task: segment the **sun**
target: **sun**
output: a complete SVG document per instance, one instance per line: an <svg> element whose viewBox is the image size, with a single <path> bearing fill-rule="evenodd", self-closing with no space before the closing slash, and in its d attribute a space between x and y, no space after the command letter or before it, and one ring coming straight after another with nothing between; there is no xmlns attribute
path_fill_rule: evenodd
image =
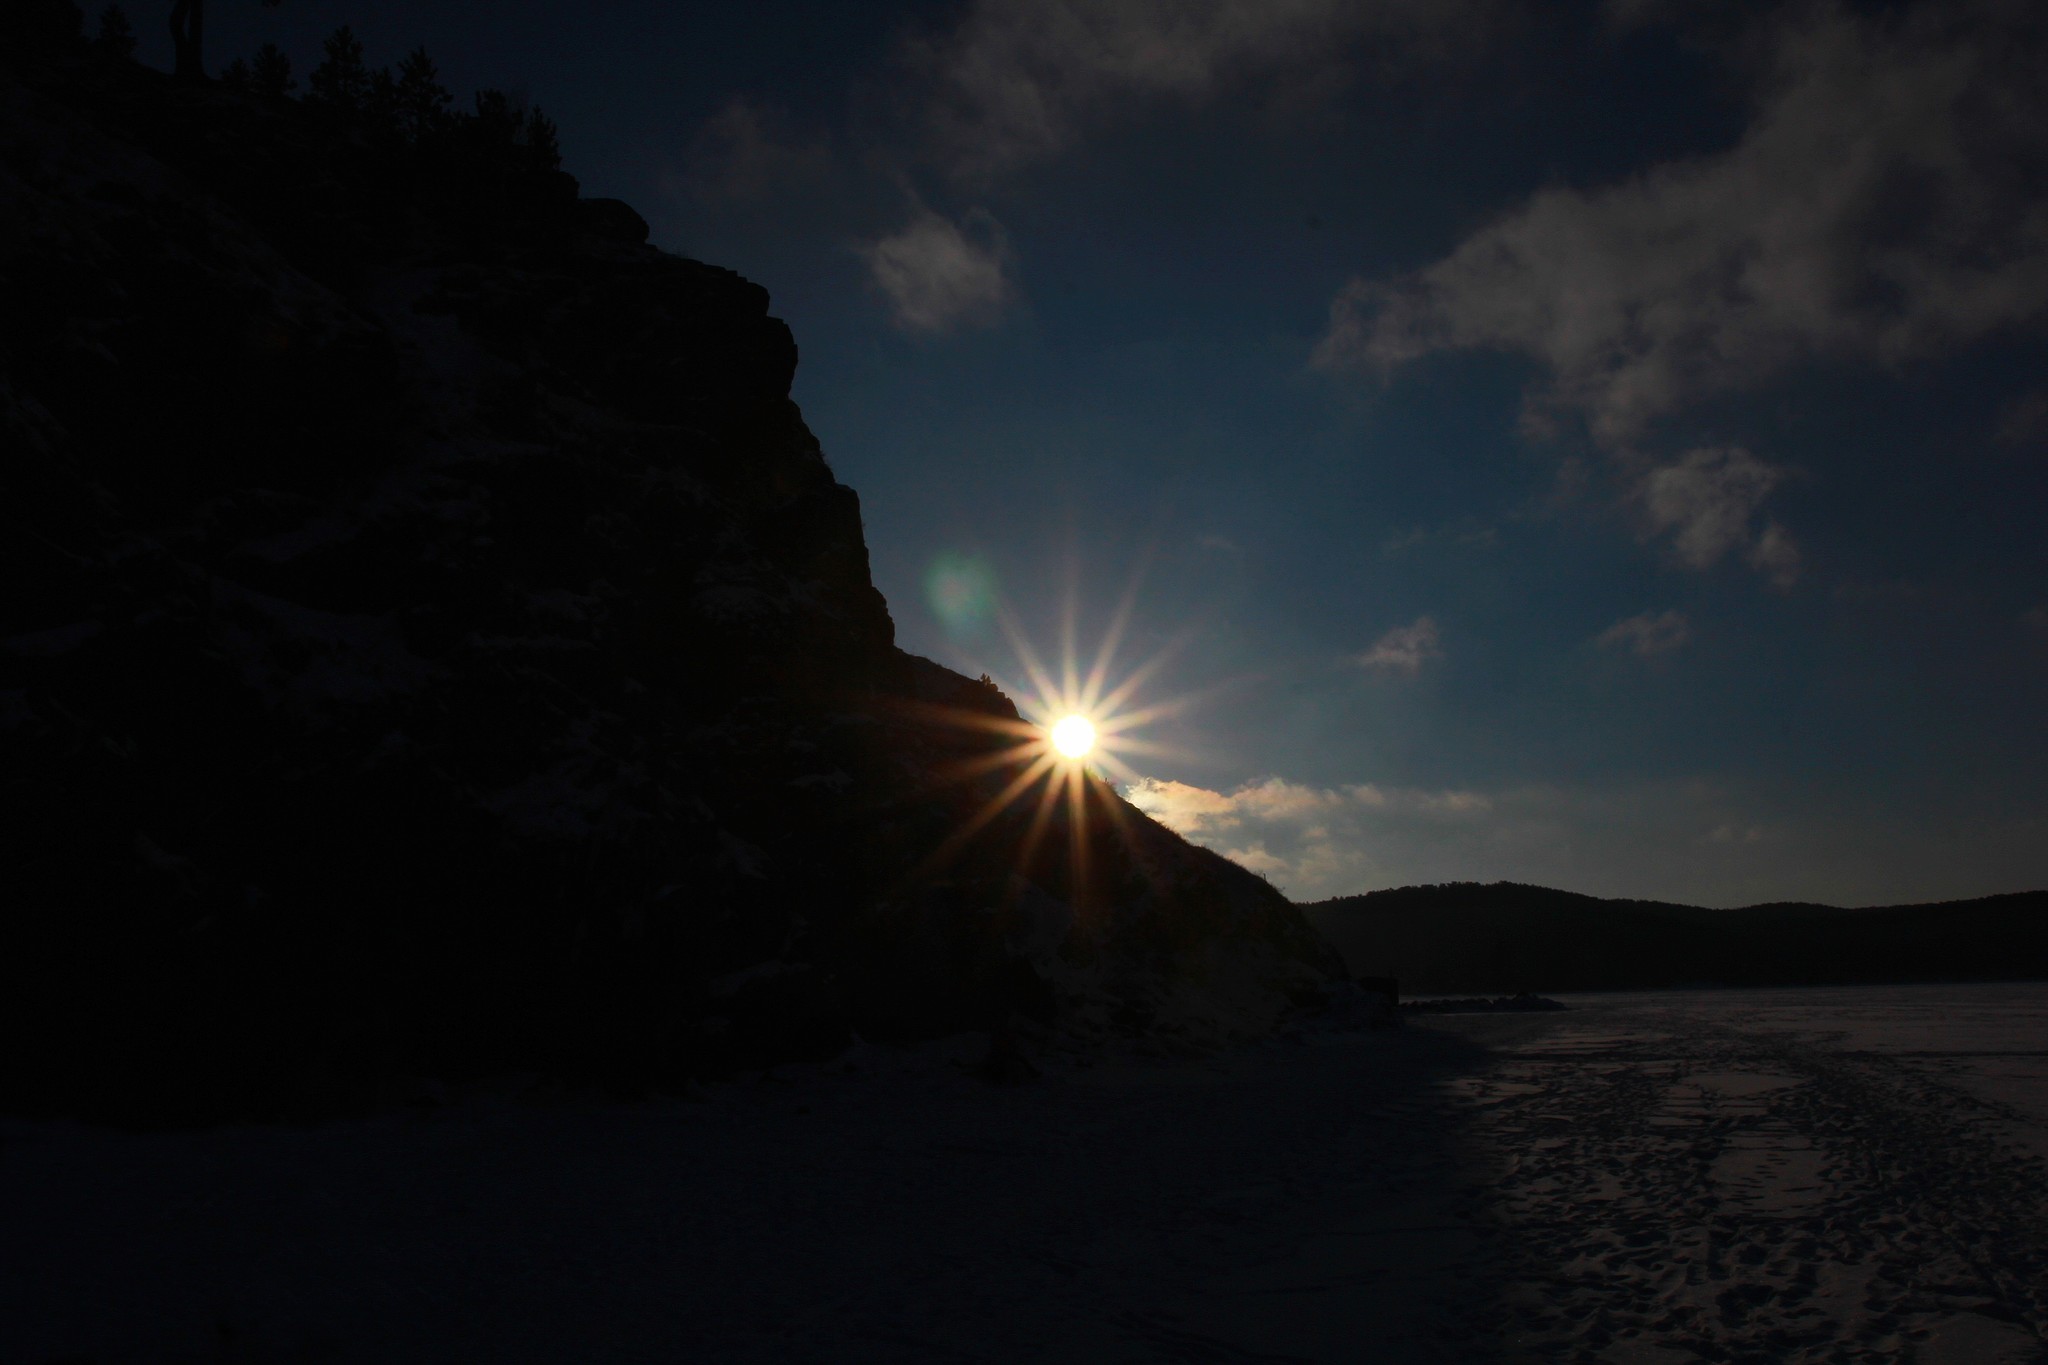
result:
<svg viewBox="0 0 2048 1365"><path fill-rule="evenodd" d="M1093 839L1102 832L1130 839L1135 810L1116 798L1115 787L1143 781L1127 760L1138 755L1185 757L1182 751L1136 734L1154 721L1176 716L1202 699L1192 694L1133 706L1133 696L1200 633L1194 621L1113 682L1116 657L1136 604L1141 572L1133 574L1092 663L1084 663L1075 647L1075 585L1071 584L1055 669L1048 669L1022 628L998 600L992 613L1012 647L1024 677L1007 692L985 671L979 681L1003 701L999 713L983 693L971 705L912 703L909 710L926 721L987 734L998 742L946 762L935 774L939 785L986 783L993 789L903 880L904 887L935 874L1008 809L1021 805L1031 812L1018 852L1019 873L1029 868L1042 840L1058 828L1064 831L1073 886L1086 883Z"/></svg>
<svg viewBox="0 0 2048 1365"><path fill-rule="evenodd" d="M1096 728L1090 720L1080 714L1068 714L1051 727L1050 738L1053 745L1067 759L1082 759L1095 747L1097 740Z"/></svg>

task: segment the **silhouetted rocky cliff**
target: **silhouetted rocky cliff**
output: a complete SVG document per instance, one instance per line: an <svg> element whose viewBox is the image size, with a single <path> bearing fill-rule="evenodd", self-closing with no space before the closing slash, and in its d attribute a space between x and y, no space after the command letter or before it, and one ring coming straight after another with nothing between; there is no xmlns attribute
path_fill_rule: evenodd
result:
<svg viewBox="0 0 2048 1365"><path fill-rule="evenodd" d="M174 82L130 63L69 53L0 77L0 556L0 746L7 848L0 958L5 1104L174 1119L292 1107L312 1090L372 1103L404 1076L534 1070L636 1087L837 1048L853 1030L887 1038L1003 1025L1081 1040L1119 1030L1197 1043L1264 1029L1343 970L1297 910L1255 876L1184 842L1093 783L1081 832L1062 806L1034 845L1022 804L934 861L1015 766L955 781L961 763L1008 741L960 721L1016 715L995 690L900 652L869 573L856 494L837 482L788 393L798 349L757 284L646 245L646 225L623 203L583 200L567 174L440 151L392 149L308 105Z"/></svg>

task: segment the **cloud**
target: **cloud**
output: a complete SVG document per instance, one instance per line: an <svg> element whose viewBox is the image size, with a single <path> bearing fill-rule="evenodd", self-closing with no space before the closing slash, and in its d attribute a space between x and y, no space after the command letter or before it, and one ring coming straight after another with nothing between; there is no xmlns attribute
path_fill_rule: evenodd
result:
<svg viewBox="0 0 2048 1365"><path fill-rule="evenodd" d="M1597 637L1596 643L1605 648L1626 647L1639 656L1650 657L1671 652L1683 646L1690 638L1690 625L1684 614L1674 609L1658 613L1646 612L1614 623Z"/></svg>
<svg viewBox="0 0 2048 1365"><path fill-rule="evenodd" d="M1380 840L1366 837L1368 826L1471 820L1491 810L1490 799L1473 792L1388 789L1364 783L1323 789L1265 776L1227 794L1175 781L1144 778L1127 789L1126 799L1164 825L1268 877L1296 897L1339 894L1371 884L1380 864L1371 850Z"/></svg>
<svg viewBox="0 0 2048 1365"><path fill-rule="evenodd" d="M1175 781L1144 778L1132 786L1126 794L1131 803L1182 835L1206 834L1222 828L1235 827L1239 822L1236 797Z"/></svg>
<svg viewBox="0 0 2048 1365"><path fill-rule="evenodd" d="M1954 895L1951 836L1917 842L1890 831L1874 837L1866 820L1829 824L1807 809L1787 813L1754 795L1687 778L1599 789L1534 783L1489 790L1433 790L1365 784L1318 787L1268 775L1225 792L1158 778L1140 780L1124 793L1131 803L1187 838L1270 878L1294 900L1313 900L1388 887L1457 881L1514 881L1607 896L1652 897L1719 906L1808 897L1848 904L1897 902L1917 894ZM2039 864L2035 846L1987 829L1983 843L1986 888Z"/></svg>
<svg viewBox="0 0 2048 1365"><path fill-rule="evenodd" d="M1411 677L1419 673L1425 662L1442 657L1439 630L1432 618L1425 615L1408 626L1392 629L1382 636L1366 651L1353 657L1351 662L1362 668L1405 674Z"/></svg>
<svg viewBox="0 0 2048 1365"><path fill-rule="evenodd" d="M1481 0L975 0L955 28L911 40L906 55L929 89L923 115L935 153L956 176L986 177L1052 157L1079 138L1087 128L1138 102L1165 99L1195 105L1251 80L1287 71L1298 82L1306 69L1326 70L1356 41L1377 36L1413 44L1453 33L1470 42Z"/></svg>
<svg viewBox="0 0 2048 1365"><path fill-rule="evenodd" d="M1791 533L1778 522L1768 521L1748 548L1745 556L1750 566L1768 578L1780 589L1788 588L1798 580L1803 568L1803 557Z"/></svg>
<svg viewBox="0 0 2048 1365"><path fill-rule="evenodd" d="M1782 482L1789 471L1759 459L1742 447L1698 448L1670 463L1640 470L1633 490L1652 535L1667 533L1676 556L1687 567L1704 570L1737 551L1754 567L1782 586L1789 586L1799 574L1802 559L1792 534L1775 521L1756 526L1757 516L1770 492Z"/></svg>
<svg viewBox="0 0 2048 1365"><path fill-rule="evenodd" d="M832 156L823 142L801 138L781 109L741 97L733 99L700 126L692 140L687 159L690 169L685 187L698 199L751 200L818 182L833 174Z"/></svg>
<svg viewBox="0 0 2048 1365"><path fill-rule="evenodd" d="M1602 7L1603 15L1612 28L1624 32L1648 26L1666 20L1691 8L1698 0L1604 0Z"/></svg>
<svg viewBox="0 0 2048 1365"><path fill-rule="evenodd" d="M981 210L970 211L960 224L920 205L910 222L895 233L859 246L872 278L889 299L896 324L909 331L944 333L962 326L989 326L998 321L1016 294L1012 254L999 222Z"/></svg>
<svg viewBox="0 0 2048 1365"><path fill-rule="evenodd" d="M2048 390L2035 390L2010 401L2000 412L1994 434L2000 444L2017 447L2032 444L2048 433Z"/></svg>
<svg viewBox="0 0 2048 1365"><path fill-rule="evenodd" d="M1487 347L1531 356L1551 379L1538 403L1582 413L1596 438L1613 447L1636 441L1651 421L1703 396L1754 386L1812 358L1851 357L1895 365L1964 344L2048 309L2048 181L2037 170L2048 151L2048 86L2039 81L2039 34L2024 30L2023 6L1922 7L1906 18L1856 15L1841 7L1797 8L1770 31L1770 58L1747 129L1734 147L1597 189L1549 188L1480 230L1440 261L1394 281L1352 280L1335 299L1316 361L1324 367L1387 370L1436 351Z"/></svg>
<svg viewBox="0 0 2048 1365"><path fill-rule="evenodd" d="M1494 527L1480 523L1474 518L1467 517L1457 522L1432 528L1419 526L1389 538L1382 545L1382 554L1390 559L1430 545L1439 545L1464 548L1490 546L1498 541L1498 530Z"/></svg>
<svg viewBox="0 0 2048 1365"><path fill-rule="evenodd" d="M1440 260L1395 279L1352 278L1336 296L1313 362L1323 369L1378 374L1439 352L1487 348L1530 357L1546 376L1525 405L1524 429L1541 435L1571 414L1630 471L1642 459L1636 448L1658 420L1708 397L1756 388L1813 362L1846 360L1895 368L1977 341L2048 312L2048 85L2038 78L2048 35L2024 5L1986 4L1853 9L1837 4L1788 6L1764 27L1751 117L1734 146L1599 187L1550 186L1479 229ZM1694 452L1630 488L1690 567L1703 568L1734 552L1782 588L1801 576L1800 548L1782 524L1752 524L1781 471L1743 451L1710 457ZM1619 4L1613 14L1651 16L1658 6Z"/></svg>
<svg viewBox="0 0 2048 1365"><path fill-rule="evenodd" d="M1731 549L1747 542L1751 520L1766 496L1782 477L1782 471L1737 448L1692 450L1675 463L1651 470L1641 481L1638 489L1653 528L1672 532L1675 551L1684 562L1693 568L1709 568Z"/></svg>

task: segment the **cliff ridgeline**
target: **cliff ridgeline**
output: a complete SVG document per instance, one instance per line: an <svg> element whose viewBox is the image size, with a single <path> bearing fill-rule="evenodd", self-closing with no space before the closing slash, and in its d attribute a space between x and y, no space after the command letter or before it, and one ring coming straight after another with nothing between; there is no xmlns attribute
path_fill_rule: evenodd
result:
<svg viewBox="0 0 2048 1365"><path fill-rule="evenodd" d="M0 910L0 1033L7 1108L174 1121L385 1101L411 1078L537 1072L637 1089L834 1050L850 1038L1016 1029L1050 1047L1123 1032L1194 1045L1262 1030L1343 972L1333 952L1265 882L1159 827L1094 781L1078 821L1062 805L1034 841L1030 801L957 838L1016 765L961 775L1005 740L971 722L1017 718L996 690L899 651L869 571L856 494L837 482L789 394L798 349L759 285L648 245L646 224L624 203L582 198L529 117L493 98L421 126L261 88L177 81L61 31L15 46L0 69L0 729L6 887Z"/></svg>

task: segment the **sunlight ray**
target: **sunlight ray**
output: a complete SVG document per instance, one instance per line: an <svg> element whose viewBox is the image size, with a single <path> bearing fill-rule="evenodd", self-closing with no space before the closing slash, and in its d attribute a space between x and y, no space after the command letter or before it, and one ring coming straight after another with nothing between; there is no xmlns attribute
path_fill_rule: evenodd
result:
<svg viewBox="0 0 2048 1365"><path fill-rule="evenodd" d="M1219 697L1250 686L1260 681L1263 675L1247 674L1219 682L1192 692L1184 693L1136 710L1110 712L1098 725L1098 729L1106 733L1114 733L1159 719L1173 716L1207 703Z"/></svg>
<svg viewBox="0 0 2048 1365"><path fill-rule="evenodd" d="M999 625L1009 642L1031 685L1039 693L1036 699L1040 712L1048 714L1058 709L1058 690L1051 676L1015 619L1005 608L998 612Z"/></svg>
<svg viewBox="0 0 2048 1365"><path fill-rule="evenodd" d="M1151 657L1137 667L1101 702L1101 709L1106 712L1114 712L1155 673L1191 644L1200 634L1200 626L1191 626L1179 632Z"/></svg>
<svg viewBox="0 0 2048 1365"><path fill-rule="evenodd" d="M1149 545L1136 564L1077 699L1077 709L1092 713L1101 706L1103 685L1134 611L1139 591L1148 570L1153 548Z"/></svg>
<svg viewBox="0 0 2048 1365"><path fill-rule="evenodd" d="M1159 720L1173 717L1188 709L1195 697L1169 699L1139 710L1118 713L1104 720L1097 729L1100 734L1120 737L1131 731ZM1124 743L1134 742L1130 740L1119 740Z"/></svg>
<svg viewBox="0 0 2048 1365"><path fill-rule="evenodd" d="M1106 743L1098 747L1098 753L1112 757L1137 756L1174 759L1184 761L1193 759L1197 756L1180 746L1130 737L1117 737L1113 744Z"/></svg>
<svg viewBox="0 0 2048 1365"><path fill-rule="evenodd" d="M1013 742L942 765L946 784L968 783L1016 764L1018 772L961 824L919 869L919 875L954 856L971 838L1039 785L1017 856L1017 872L1027 877L1045 841L1062 822L1075 898L1085 897L1098 823L1134 848L1141 819L1119 792L1146 780L1129 760L1136 756L1188 758L1186 749L1133 734L1155 721L1180 715L1210 695L1240 687L1247 678L1133 707L1130 700L1202 634L1206 621L1191 622L1119 675L1132 636L1140 593L1156 549L1154 544L1131 570L1093 660L1083 660L1077 647L1079 604L1078 548L1069 555L1057 625L1057 658L1039 652L1008 605L997 602L995 617L1025 680L1013 699L1021 720L934 708L926 714L954 725L1000 735Z"/></svg>
<svg viewBox="0 0 2048 1365"><path fill-rule="evenodd" d="M1066 776L1068 815L1071 895L1069 900L1078 910L1086 904L1090 855L1085 808L1086 777L1078 765L1069 766Z"/></svg>
<svg viewBox="0 0 2048 1365"><path fill-rule="evenodd" d="M944 785L956 785L986 774L999 768L1022 762L1044 751L1043 735L1034 735L1033 739L1000 751L942 764L937 770Z"/></svg>
<svg viewBox="0 0 2048 1365"><path fill-rule="evenodd" d="M1129 817L1129 807L1112 791L1105 789L1098 793L1104 810L1111 821L1119 838L1127 848L1136 848L1134 828Z"/></svg>
<svg viewBox="0 0 2048 1365"><path fill-rule="evenodd" d="M1032 860L1050 825L1052 815L1058 804L1059 788L1056 782L1048 780L1042 785L1037 806L1020 848L1018 863L1018 874L1028 879Z"/></svg>
<svg viewBox="0 0 2048 1365"><path fill-rule="evenodd" d="M900 704L892 709L921 720L960 729L970 729L1028 738L1037 736L1039 728L1029 722L966 708L919 702Z"/></svg>
<svg viewBox="0 0 2048 1365"><path fill-rule="evenodd" d="M1099 766L1121 784L1129 785L1142 780L1142 776L1115 754L1103 750L1098 752L1097 759Z"/></svg>
<svg viewBox="0 0 2048 1365"><path fill-rule="evenodd" d="M1068 546L1064 559L1065 569L1060 626L1061 666L1061 686L1058 696L1058 705L1069 708L1076 701L1078 690L1077 640L1080 579L1080 558L1077 527L1070 518L1067 530Z"/></svg>
<svg viewBox="0 0 2048 1365"><path fill-rule="evenodd" d="M1055 768L1056 760L1051 754L1042 755L979 809L959 828L954 831L907 876L906 881L914 882L928 875L953 857L976 834L1003 813L1025 789Z"/></svg>

